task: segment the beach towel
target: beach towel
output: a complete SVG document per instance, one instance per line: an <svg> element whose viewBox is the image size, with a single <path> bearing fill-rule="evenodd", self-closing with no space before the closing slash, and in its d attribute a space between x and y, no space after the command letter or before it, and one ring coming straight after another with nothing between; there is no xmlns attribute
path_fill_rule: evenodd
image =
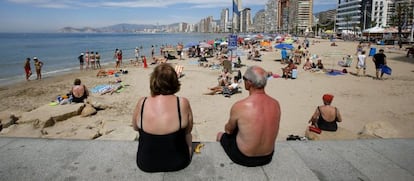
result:
<svg viewBox="0 0 414 181"><path fill-rule="evenodd" d="M330 76L344 75L345 74L341 71L337 70L333 70L326 73L326 74Z"/></svg>

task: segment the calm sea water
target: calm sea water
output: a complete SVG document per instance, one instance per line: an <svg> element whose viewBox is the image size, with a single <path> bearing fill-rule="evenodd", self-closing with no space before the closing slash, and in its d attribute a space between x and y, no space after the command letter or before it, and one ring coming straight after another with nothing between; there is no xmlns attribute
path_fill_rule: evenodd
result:
<svg viewBox="0 0 414 181"><path fill-rule="evenodd" d="M0 33L0 85L3 85L25 80L24 65L25 59L28 57L32 59L36 55L44 64L42 71L43 77L47 77L72 71L79 71L79 62L77 58L81 52L92 51L101 53L101 64L113 63L113 55L115 48L123 49L123 55L126 59L134 57L134 48L142 46L141 53L147 56L150 55L151 44L155 46L158 53L160 45L175 45L179 42L186 44L192 42L196 42L228 36L224 34L163 34L159 33L153 34L121 34L117 33L109 34L81 33L72 33L68 34L64 33ZM33 60L32 61L32 71L34 71Z"/></svg>

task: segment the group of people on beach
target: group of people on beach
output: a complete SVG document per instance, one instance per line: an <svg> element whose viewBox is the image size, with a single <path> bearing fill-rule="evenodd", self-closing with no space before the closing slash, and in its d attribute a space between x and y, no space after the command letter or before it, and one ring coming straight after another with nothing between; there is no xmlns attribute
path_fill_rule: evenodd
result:
<svg viewBox="0 0 414 181"><path fill-rule="evenodd" d="M151 96L141 97L138 101L132 117L133 129L139 132L139 140L136 161L138 167L145 172L157 172L176 171L186 168L191 162L194 149L192 141L193 115L189 100L184 97L179 97L175 95L180 89L179 77L173 67L167 63L156 65L150 77L150 86ZM235 163L249 167L261 166L270 163L274 154L275 142L278 134L281 115L280 103L265 92L268 74L261 66L250 66L241 77L245 88L249 93L248 97L234 103L230 109L230 114L223 132L218 132L216 139L220 143L228 157ZM336 122L343 121L336 107L330 106L334 96L326 93L322 98L325 105L319 106L308 122L315 126L328 131L336 131L337 127ZM202 144L198 144L195 152ZM218 80L224 83L225 80Z"/></svg>
<svg viewBox="0 0 414 181"><path fill-rule="evenodd" d="M38 80L42 79L42 76L41 71L44 64L44 63L37 58L38 57L33 57L35 70L36 70L36 80ZM26 58L25 65L24 64L25 76L27 81L30 81L30 78L32 74L30 61L32 60L30 58Z"/></svg>
<svg viewBox="0 0 414 181"><path fill-rule="evenodd" d="M90 52L88 51L84 53L82 52L78 57L79 62L80 66L80 70L83 71L84 67L84 65L86 70L90 70L101 69L101 63L100 65L101 55L97 52L92 51ZM85 64L86 61L86 66Z"/></svg>

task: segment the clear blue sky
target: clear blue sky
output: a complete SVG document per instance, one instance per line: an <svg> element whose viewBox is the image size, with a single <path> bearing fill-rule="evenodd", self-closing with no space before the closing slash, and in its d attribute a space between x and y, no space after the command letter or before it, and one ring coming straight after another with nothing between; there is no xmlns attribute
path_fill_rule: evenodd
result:
<svg viewBox="0 0 414 181"><path fill-rule="evenodd" d="M197 23L202 19L211 16L218 20L222 8L227 8L232 9L232 0L132 0L0 0L0 32L54 32L61 28L68 26L77 28L88 27L102 27L121 23L142 24L168 24L180 22ZM314 12L337 8L337 0L314 0ZM251 8L253 15L260 9L264 9L264 5L269 0L242 0L242 8L248 7Z"/></svg>

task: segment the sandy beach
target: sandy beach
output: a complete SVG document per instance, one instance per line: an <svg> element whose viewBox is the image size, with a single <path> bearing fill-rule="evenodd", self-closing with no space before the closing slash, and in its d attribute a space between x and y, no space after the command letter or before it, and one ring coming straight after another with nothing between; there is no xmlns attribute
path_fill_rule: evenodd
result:
<svg viewBox="0 0 414 181"><path fill-rule="evenodd" d="M325 93L330 93L335 96L332 105L338 107L342 115L343 122L339 123L339 127L348 130L356 135L363 130L367 124L371 125L374 136L380 138L414 138L414 58L407 58L405 49L400 50L392 46L387 47L372 45L378 49L383 48L387 57L387 62L393 71L391 76L385 75L386 80L374 80L375 71L371 56L367 58L367 77L359 77L349 74L331 76L321 72L309 72L302 69L304 59L299 67L297 79L272 78L268 80L266 92L280 102L282 113L279 134L277 140L286 140L287 136L291 134L303 136L308 125L308 121L318 105L322 104L321 96ZM90 98L92 101L101 102L111 105L108 109L98 111L96 115L85 117L76 116L43 129L47 130L48 135L42 135L42 129L30 129L18 130L23 124L14 125L12 129L3 129L0 136L25 136L51 138L90 139L81 135L80 130L92 127L98 127L104 123L112 124L113 129L119 129L131 126L131 118L138 99L143 96L149 96L149 76L155 64L146 68L124 65L129 72L118 77L128 86L120 93L100 95L92 94ZM194 118L193 136L196 141L214 141L216 133L223 130L228 118L231 105L241 99L248 96L248 92L244 89L239 93L227 98L222 95L202 95L211 87L216 86L220 70L213 70L197 65L195 59L186 58L185 60L171 60L171 64L184 66L184 72L185 76L181 78L181 89L177 95L188 98L192 107ZM4 114L14 113L18 118L22 113L34 110L55 100L56 96L68 93L75 78L80 78L85 85L90 89L98 85L105 84L116 79L113 75L100 78L96 77L97 70L75 73L15 84L7 87L0 87L0 111ZM326 68L340 70L344 68L337 65L340 60L348 54L355 57L357 42L345 42L338 40L335 47L331 46L329 40L318 39L319 43L310 46L309 52L320 56ZM275 74L282 74L281 68L287 65L280 64L280 51L274 49L270 52L261 52L263 57L261 62L248 60L242 56L242 63L248 66L258 65ZM351 67L347 67L348 72L355 72L356 58ZM241 68L242 74L246 70L245 66ZM129 60L124 60L125 64L129 64ZM367 54L370 48L365 47ZM110 66L105 69L114 69Z"/></svg>

